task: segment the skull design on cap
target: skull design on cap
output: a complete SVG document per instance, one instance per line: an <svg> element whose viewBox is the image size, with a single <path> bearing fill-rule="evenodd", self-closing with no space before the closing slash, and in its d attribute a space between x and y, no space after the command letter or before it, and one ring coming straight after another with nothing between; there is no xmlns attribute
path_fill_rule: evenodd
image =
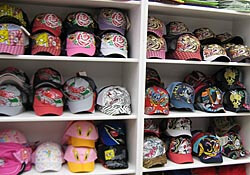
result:
<svg viewBox="0 0 250 175"><path fill-rule="evenodd" d="M224 76L228 84L229 85L233 85L236 79L236 76L239 74L237 70L235 69L227 68L224 74Z"/></svg>
<svg viewBox="0 0 250 175"><path fill-rule="evenodd" d="M234 108L236 108L236 109L240 107L242 100L243 97L245 96L242 91L232 91L230 95L230 100L232 103Z"/></svg>

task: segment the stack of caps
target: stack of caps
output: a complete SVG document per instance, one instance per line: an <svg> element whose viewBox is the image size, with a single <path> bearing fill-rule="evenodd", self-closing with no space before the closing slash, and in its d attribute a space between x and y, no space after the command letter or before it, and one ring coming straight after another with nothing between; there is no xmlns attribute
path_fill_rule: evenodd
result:
<svg viewBox="0 0 250 175"><path fill-rule="evenodd" d="M202 59L200 54L200 50L201 48L199 40L191 33L185 24L179 21L173 21L169 23L168 23L166 27L167 32L166 39L166 40L168 44L168 50L167 57L168 59L187 60L194 60L201 61Z"/></svg>
<svg viewBox="0 0 250 175"><path fill-rule="evenodd" d="M233 10L241 12L250 12L250 2L247 0L219 0L219 8L230 9L228 10Z"/></svg>
<svg viewBox="0 0 250 175"><path fill-rule="evenodd" d="M222 148L222 153L223 155L232 159L236 159L247 156L246 155L246 151L243 146L241 138L239 134L240 130L240 125L237 123L236 122L233 117L221 117L219 118L214 118L210 120L210 130L214 133L219 137Z"/></svg>
<svg viewBox="0 0 250 175"><path fill-rule="evenodd" d="M197 71L193 71L193 72L189 74L184 78L184 82L185 82L192 86L195 90L195 103L194 105L197 110L205 111L206 112L225 112L223 105L223 94L222 92L219 88L214 85L214 81L212 79L201 72Z"/></svg>
<svg viewBox="0 0 250 175"><path fill-rule="evenodd" d="M33 108L36 114L40 116L45 115L49 115L49 114L61 116L63 112L63 108L64 104L63 99L63 93L61 92L61 88L63 81L61 74L53 68L45 67L46 68L41 68L37 70L33 77L32 82L34 93Z"/></svg>
<svg viewBox="0 0 250 175"><path fill-rule="evenodd" d="M167 164L166 151L166 146L164 142L159 138L160 134L159 124L159 120L150 119L146 119L144 123L144 132L145 138L144 136L143 155L143 166L146 168L150 168L156 166L163 166L166 162Z"/></svg>
<svg viewBox="0 0 250 175"><path fill-rule="evenodd" d="M96 86L94 81L90 77L84 76L80 76L80 72L78 75L69 79L64 83L63 87L64 95L66 96L67 102L70 112L75 113L80 113L85 112L94 113L95 111L96 91Z"/></svg>
<svg viewBox="0 0 250 175"><path fill-rule="evenodd" d="M29 79L28 78L26 74L22 70L12 67L8 67L0 71L0 114L5 115L11 116L16 115L21 113L26 109L24 108L28 108L29 102L28 95L30 91Z"/></svg>
<svg viewBox="0 0 250 175"><path fill-rule="evenodd" d="M97 149L98 151L98 158L105 168L112 169L123 169L128 168L128 155L126 137L126 131L125 124L121 121L110 121L106 122L102 122L98 127L99 134L100 138L100 142Z"/></svg>
<svg viewBox="0 0 250 175"><path fill-rule="evenodd" d="M129 92L126 89L126 88L119 86L106 86L99 90L96 105L97 103L97 109L103 113L109 115L123 115L125 114L130 115L131 113L131 101Z"/></svg>
<svg viewBox="0 0 250 175"><path fill-rule="evenodd" d="M29 44L29 38L28 40L29 31L28 33L29 28L29 24L28 19L26 15L22 10L22 9L10 5L4 4L5 5L0 5L0 36L1 34L0 43L0 53L4 53L16 55L21 55L25 53L25 49L26 45L28 48Z"/></svg>
<svg viewBox="0 0 250 175"><path fill-rule="evenodd" d="M65 153L64 158L67 162L69 170L74 173L79 172L90 172L94 170L95 166L95 161L97 158L97 154L95 148L95 142L97 141L98 137L98 133L96 128L92 122L90 121L77 121L73 122L70 122L66 127L62 142L68 145L66 150Z"/></svg>
<svg viewBox="0 0 250 175"><path fill-rule="evenodd" d="M61 147L59 144L52 142L45 142L41 144L40 144L33 153L32 156L32 161L35 166L36 171L41 172L53 171L58 172L60 171L64 162L64 155Z"/></svg>
<svg viewBox="0 0 250 175"><path fill-rule="evenodd" d="M127 40L125 36L125 31L129 29L130 25L130 23L128 17L123 11L116 9L105 8L100 10L98 14L97 21L100 32L101 38L100 55L105 56L112 56L128 58L128 45Z"/></svg>
<svg viewBox="0 0 250 175"><path fill-rule="evenodd" d="M28 142L26 138L20 131L11 129L5 129L0 131L0 151L1 163L0 174L16 175L25 171L29 171L32 167L31 160L31 155L32 151L30 147L26 146L27 142Z"/></svg>
<svg viewBox="0 0 250 175"><path fill-rule="evenodd" d="M194 131L193 134L191 141L193 149L193 154L199 158L201 162L206 163L221 163L223 162L222 153L222 149L220 141L218 137L214 135L209 133L205 133L200 131Z"/></svg>
<svg viewBox="0 0 250 175"><path fill-rule="evenodd" d="M96 51L96 42L94 32L96 28L96 23L90 14L86 12L80 11L76 12L75 12L68 14L64 21L64 27L66 35L66 51L68 56L79 55L91 56L95 55Z"/></svg>
<svg viewBox="0 0 250 175"><path fill-rule="evenodd" d="M147 40L147 58L156 58L165 59L165 55L167 51L167 47L164 37L163 39L163 35L166 35L166 31L165 24L159 19L155 17L151 16L149 16L148 19L148 26L147 31L148 29Z"/></svg>
<svg viewBox="0 0 250 175"><path fill-rule="evenodd" d="M212 7L217 8L219 4L219 0L184 0L184 3L190 5L196 5L201 6Z"/></svg>
<svg viewBox="0 0 250 175"><path fill-rule="evenodd" d="M233 112L246 112L250 110L250 108L248 100L248 94L245 87L242 83L242 71L239 69L235 67L225 67L220 70L214 75L215 77L216 83L218 86L224 93L223 101L223 105L225 109Z"/></svg>
<svg viewBox="0 0 250 175"><path fill-rule="evenodd" d="M168 136L168 141L167 139L168 145L168 149L167 154L169 159L174 162L178 164L187 163L192 163L193 161L192 154L192 150L190 138L192 136L191 133L191 127L192 121L188 118L173 118L163 122L161 127L164 132L164 134Z"/></svg>
<svg viewBox="0 0 250 175"><path fill-rule="evenodd" d="M37 15L34 19L32 23L32 43L31 54L34 55L38 54L45 55L52 55L57 56L61 54L61 41L60 37L62 30L62 21L56 14L52 13L42 13Z"/></svg>
<svg viewBox="0 0 250 175"><path fill-rule="evenodd" d="M155 69L151 68L147 68L146 71L146 84L145 103L145 114L151 115L154 114L161 114L168 115L169 111L169 96L167 90L164 89L162 84L161 81L159 74Z"/></svg>

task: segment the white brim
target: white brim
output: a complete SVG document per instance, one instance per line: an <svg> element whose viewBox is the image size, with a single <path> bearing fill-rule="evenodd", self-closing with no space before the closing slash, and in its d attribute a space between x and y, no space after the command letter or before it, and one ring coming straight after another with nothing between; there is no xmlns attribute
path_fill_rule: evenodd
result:
<svg viewBox="0 0 250 175"><path fill-rule="evenodd" d="M68 105L69 109L72 113L87 112L89 112L89 111L92 107L94 103L94 94L91 95L87 98L83 100L77 101L68 101Z"/></svg>
<svg viewBox="0 0 250 175"><path fill-rule="evenodd" d="M226 55L215 55L208 57L204 58L204 61L216 61L225 62L229 62L232 60Z"/></svg>
<svg viewBox="0 0 250 175"><path fill-rule="evenodd" d="M189 130L181 130L171 129L167 129L166 132L169 136L176 137L182 135L186 135L192 137L191 131Z"/></svg>
<svg viewBox="0 0 250 175"><path fill-rule="evenodd" d="M9 115L7 116L12 116L22 113L24 111L24 107L22 106L12 106L14 107L6 106L0 106L0 114Z"/></svg>

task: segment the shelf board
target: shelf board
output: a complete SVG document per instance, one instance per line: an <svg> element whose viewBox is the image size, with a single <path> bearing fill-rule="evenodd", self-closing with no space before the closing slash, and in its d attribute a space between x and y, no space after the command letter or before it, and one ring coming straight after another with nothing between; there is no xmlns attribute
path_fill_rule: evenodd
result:
<svg viewBox="0 0 250 175"><path fill-rule="evenodd" d="M123 63L130 62L136 62L140 61L136 58L116 58L98 57L77 57L59 56L52 56L34 55L0 55L0 60L5 60L3 59L12 60L24 60L41 61L80 61L97 62L119 62Z"/></svg>
<svg viewBox="0 0 250 175"><path fill-rule="evenodd" d="M64 112L63 115L59 116L38 116L32 111L27 111L15 116L0 116L0 122L28 122L47 121L64 121L83 120L118 120L131 119L135 119L138 117L134 114L130 115L125 115L111 116L104 114L100 112L96 112L93 114L73 114L69 112Z"/></svg>
<svg viewBox="0 0 250 175"><path fill-rule="evenodd" d="M179 64L192 65L196 65L213 66L242 66L249 67L250 65L250 63L246 63L230 62L216 62L200 61L196 61L180 60L164 59L148 59L147 58L146 63L163 64Z"/></svg>
<svg viewBox="0 0 250 175"><path fill-rule="evenodd" d="M250 14L248 13L237 12L233 10L220 9L205 7L198 6L184 5L179 5L165 4L157 2L149 2L149 12L159 13L163 14L179 16L185 16L203 18L217 19L230 20L235 19L233 20L245 19L249 18Z"/></svg>
<svg viewBox="0 0 250 175"><path fill-rule="evenodd" d="M232 116L250 116L250 112L234 113L236 112L226 111L226 113L212 113L204 112L196 110L196 111L193 112L189 111L170 111L169 115L144 115L144 119L164 118L178 118L185 117L192 118L209 117L215 117Z"/></svg>
<svg viewBox="0 0 250 175"><path fill-rule="evenodd" d="M241 164L245 164L250 163L250 157L247 157L235 160L228 158L223 156L223 163L212 163L208 164L200 162L200 160L196 157L192 158L194 159L194 163L182 164L177 164L169 160L167 160L167 164L161 167L152 168L146 169L148 168L143 168L143 172L153 172L160 171L173 170L184 169L199 168L212 167L219 166L232 165Z"/></svg>
<svg viewBox="0 0 250 175"><path fill-rule="evenodd" d="M84 7L92 7L96 8L101 7L118 7L124 9L132 9L135 7L139 7L141 3L140 1L125 1L99 0L76 0L72 1L66 0L17 0L3 0L3 2L14 3L20 3L25 4L23 3L32 4L44 5L57 6L75 7L79 8Z"/></svg>
<svg viewBox="0 0 250 175"><path fill-rule="evenodd" d="M122 174L131 174L136 172L135 170L135 166L129 164L129 168L127 169L115 170L111 170L104 168L101 164L97 163L95 165L95 170L93 172L87 173L73 173L69 171L67 165L64 165L61 170L60 172L46 172L40 173L36 171L34 167L29 171L22 174L25 175L45 175L43 174L50 175L57 175L55 174L64 175L98 175L110 175L117 174L115 175Z"/></svg>

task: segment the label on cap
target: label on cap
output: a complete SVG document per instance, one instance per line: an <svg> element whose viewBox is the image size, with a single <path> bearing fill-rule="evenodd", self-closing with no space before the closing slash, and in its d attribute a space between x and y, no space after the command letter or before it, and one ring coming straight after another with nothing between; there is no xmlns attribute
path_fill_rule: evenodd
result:
<svg viewBox="0 0 250 175"><path fill-rule="evenodd" d="M78 72L78 75L81 76L87 76L87 73L84 71L80 71L82 72Z"/></svg>
<svg viewBox="0 0 250 175"><path fill-rule="evenodd" d="M2 159L0 159L0 166L3 166L5 163L6 162Z"/></svg>
<svg viewBox="0 0 250 175"><path fill-rule="evenodd" d="M217 136L219 139L221 146L223 146L227 144L229 140L228 136L219 137Z"/></svg>
<svg viewBox="0 0 250 175"><path fill-rule="evenodd" d="M113 149L109 150L106 150L105 153L105 160L111 160L115 157L115 153Z"/></svg>
<svg viewBox="0 0 250 175"><path fill-rule="evenodd" d="M31 35L28 30L26 30L23 26L20 27L28 37L29 36Z"/></svg>

